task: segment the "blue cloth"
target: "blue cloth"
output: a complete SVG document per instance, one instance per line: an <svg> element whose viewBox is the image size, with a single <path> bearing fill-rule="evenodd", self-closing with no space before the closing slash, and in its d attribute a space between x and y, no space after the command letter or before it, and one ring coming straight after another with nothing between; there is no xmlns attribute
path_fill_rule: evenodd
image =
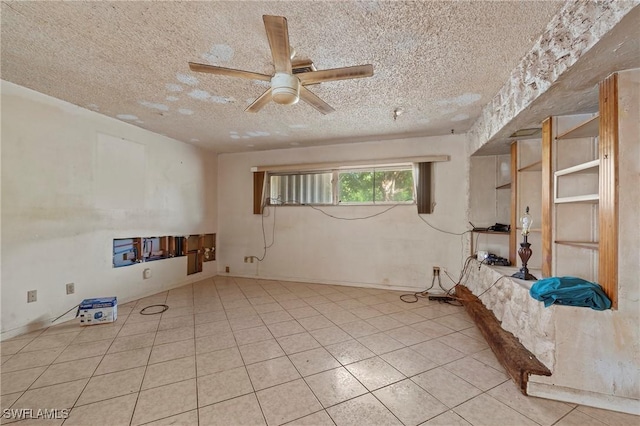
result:
<svg viewBox="0 0 640 426"><path fill-rule="evenodd" d="M530 295L537 300L544 302L546 308L555 303L556 304L574 306L590 307L595 310L603 310L611 308L611 302L602 289L600 285L575 277L551 277L545 279L539 280L530 287Z"/></svg>

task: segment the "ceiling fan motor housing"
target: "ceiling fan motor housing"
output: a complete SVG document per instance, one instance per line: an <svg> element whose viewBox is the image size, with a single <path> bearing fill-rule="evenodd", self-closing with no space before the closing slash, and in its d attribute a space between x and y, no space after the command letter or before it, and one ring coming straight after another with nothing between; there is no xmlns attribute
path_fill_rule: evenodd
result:
<svg viewBox="0 0 640 426"><path fill-rule="evenodd" d="M300 81L296 76L286 73L275 73L271 80L272 96L273 101L279 104L289 105L297 103L299 99L300 85Z"/></svg>

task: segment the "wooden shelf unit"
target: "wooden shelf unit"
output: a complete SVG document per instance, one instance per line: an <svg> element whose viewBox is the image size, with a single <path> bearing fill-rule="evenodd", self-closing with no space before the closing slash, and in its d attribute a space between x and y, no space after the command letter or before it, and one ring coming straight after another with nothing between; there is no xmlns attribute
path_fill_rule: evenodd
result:
<svg viewBox="0 0 640 426"><path fill-rule="evenodd" d="M488 231L489 226L497 223L510 224L510 220L512 177L512 161L509 153L471 157L470 164L470 199L471 209L469 220L479 228L471 233L470 253L474 254L479 249L506 258L511 256L509 242L503 235L510 235L509 231L504 233L493 231Z"/></svg>
<svg viewBox="0 0 640 426"><path fill-rule="evenodd" d="M594 160L590 161L576 165L571 167L556 171L554 176L562 176L571 174L590 173L598 173L599 164L600 164L599 158Z"/></svg>
<svg viewBox="0 0 640 426"><path fill-rule="evenodd" d="M593 137L598 136L599 130L599 114L596 115L583 122L560 134L556 136L556 140L571 139L589 137Z"/></svg>
<svg viewBox="0 0 640 426"><path fill-rule="evenodd" d="M593 250L599 250L599 242L595 241L565 241L558 240L554 241L554 243L560 245L564 245L569 246L586 249Z"/></svg>
<svg viewBox="0 0 640 426"><path fill-rule="evenodd" d="M555 198L554 201L555 204L572 203L599 203L599 194L587 194L585 195L580 195L564 197Z"/></svg>
<svg viewBox="0 0 640 426"><path fill-rule="evenodd" d="M534 224L542 226L542 219L540 185L540 178L543 165L542 156L542 145L541 138L521 140L514 142L511 147L512 162L511 219L510 252L510 261L515 266L521 266L517 253L523 238L521 234L521 218L528 206L534 223ZM532 255L528 264L529 269L538 269L543 265L542 248L543 241L541 237L541 228L530 229L528 240L531 245Z"/></svg>
<svg viewBox="0 0 640 426"><path fill-rule="evenodd" d="M554 172L554 203L565 203L588 202L599 202L599 193L594 193L560 197L558 194L559 182L559 178L565 176L584 174L598 174L600 159L595 159Z"/></svg>
<svg viewBox="0 0 640 426"><path fill-rule="evenodd" d="M473 230L470 232L475 233L482 234L501 235L509 235L510 233L510 231L489 231Z"/></svg>
<svg viewBox="0 0 640 426"><path fill-rule="evenodd" d="M511 232L510 231L506 232L494 231L476 231L472 230L471 233L472 233L471 238L471 255L475 255L475 242L473 236L473 234L494 235L506 236L510 236Z"/></svg>
<svg viewBox="0 0 640 426"><path fill-rule="evenodd" d="M528 231L531 233L538 233L542 232L542 229L540 228L532 228ZM516 230L521 231L522 229L522 227L516 227Z"/></svg>
<svg viewBox="0 0 640 426"><path fill-rule="evenodd" d="M543 277L568 274L591 280L599 283L612 302L612 309L618 309L618 214L619 197L618 193L619 139L619 112L618 74L614 73L599 83L599 105L597 114L581 115L561 117L550 117L543 121L542 136L542 206ZM564 194L558 198L558 178L569 178L563 185ZM597 184L594 176L578 176L591 174L597 176Z"/></svg>
<svg viewBox="0 0 640 426"><path fill-rule="evenodd" d="M522 167L517 170L519 172L542 171L542 161L540 160Z"/></svg>
<svg viewBox="0 0 640 426"><path fill-rule="evenodd" d="M548 213L549 223L543 233L543 239L547 241L544 257L543 276L575 276L591 281L598 281L598 248L599 230L597 217L598 213L599 194L598 181L600 161L598 155L598 117L591 114L552 117L548 121L550 132L543 132L547 155L544 159L545 163L545 178L551 187L543 202Z"/></svg>

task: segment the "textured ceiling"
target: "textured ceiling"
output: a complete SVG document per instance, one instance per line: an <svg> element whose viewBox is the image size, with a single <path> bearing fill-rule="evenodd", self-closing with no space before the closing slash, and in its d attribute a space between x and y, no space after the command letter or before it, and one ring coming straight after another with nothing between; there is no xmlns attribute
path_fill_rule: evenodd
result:
<svg viewBox="0 0 640 426"><path fill-rule="evenodd" d="M562 3L523 1L499 2L355 2L2 2L1 78L173 138L221 152L290 147L418 135L435 135L466 132L549 22ZM186 62L191 61L270 74L274 71L262 19L263 14L282 15L288 18L290 41L298 59L312 59L318 69L373 63L374 77L325 83L308 87L337 110L325 116L303 102L290 106L270 103L256 115L242 111L268 87L268 83L190 72ZM405 112L394 121L393 110L400 106Z"/></svg>

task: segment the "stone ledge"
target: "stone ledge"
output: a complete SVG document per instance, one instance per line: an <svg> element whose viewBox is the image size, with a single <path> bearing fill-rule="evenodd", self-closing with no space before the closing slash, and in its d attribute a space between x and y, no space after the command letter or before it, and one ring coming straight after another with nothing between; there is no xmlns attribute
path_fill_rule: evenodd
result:
<svg viewBox="0 0 640 426"><path fill-rule="evenodd" d="M528 380L531 374L551 376L549 369L538 360L530 351L525 348L513 334L503 329L497 319L467 287L460 285L456 285L456 294L473 320L497 358L518 386L523 394L527 396Z"/></svg>
<svg viewBox="0 0 640 426"><path fill-rule="evenodd" d="M492 312L500 323L502 328L511 333L548 368L553 371L555 366L556 336L554 321L556 306L545 308L543 303L532 298L529 294L529 290L534 281L523 281L510 276L518 269L514 267L502 267L482 265L474 260L469 266L468 278L463 284L474 294L479 298L486 308ZM534 275L539 276L539 271L531 271Z"/></svg>

